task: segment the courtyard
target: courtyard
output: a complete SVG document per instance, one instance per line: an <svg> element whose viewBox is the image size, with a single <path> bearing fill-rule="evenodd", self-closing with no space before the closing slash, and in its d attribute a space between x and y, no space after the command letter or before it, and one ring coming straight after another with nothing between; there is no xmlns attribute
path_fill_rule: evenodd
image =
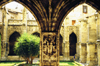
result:
<svg viewBox="0 0 100 66"><path fill-rule="evenodd" d="M26 62L24 61L3 61L5 62L0 62L0 66L27 66ZM59 64L59 66L84 66L79 63L75 61L60 61ZM33 61L33 64L32 65L28 64L28 66L39 66L39 58L35 58Z"/></svg>
<svg viewBox="0 0 100 66"><path fill-rule="evenodd" d="M98 0L1 0L0 3L0 66L31 66L29 65L25 65L29 63L29 64L33 63L33 66L39 66L37 65L44 66L82 66L82 62L83 64L87 64L87 66L100 66L100 20L100 1ZM23 41L22 42L17 40L23 33L27 33L31 35L35 35L39 37L40 39L38 43L36 39L33 39L36 41L37 45L29 42L31 42L33 41L32 37L31 39L26 41L26 39ZM36 55L38 56L38 59L33 59L35 58L35 54ZM78 61L80 62L72 61L70 61L74 59ZM25 50L25 52L21 51L18 50ZM28 39L29 36L25 37ZM15 7L11 8L13 4L13 6ZM26 62L24 61L23 60L23 59L27 61ZM8 5L11 4L10 6ZM34 47L35 49L32 48ZM35 50L37 49L38 51ZM19 45L18 43L19 41ZM21 53L21 57L20 55Z"/></svg>

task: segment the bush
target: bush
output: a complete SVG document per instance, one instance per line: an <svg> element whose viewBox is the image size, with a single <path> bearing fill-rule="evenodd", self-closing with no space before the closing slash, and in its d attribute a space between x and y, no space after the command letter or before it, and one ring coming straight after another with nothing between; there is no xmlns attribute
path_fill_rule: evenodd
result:
<svg viewBox="0 0 100 66"><path fill-rule="evenodd" d="M36 57L35 56L39 54L39 48L40 38L34 35L30 35L26 33L25 33L21 35L22 36L18 38L16 44L15 42L14 52L18 55L23 57L27 62L28 64L28 62L32 64L32 60ZM31 59L31 60L30 61L30 59Z"/></svg>

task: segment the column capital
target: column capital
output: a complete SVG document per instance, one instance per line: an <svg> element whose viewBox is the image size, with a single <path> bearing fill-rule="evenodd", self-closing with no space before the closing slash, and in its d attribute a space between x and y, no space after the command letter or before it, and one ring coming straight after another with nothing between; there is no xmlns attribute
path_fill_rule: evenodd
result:
<svg viewBox="0 0 100 66"><path fill-rule="evenodd" d="M85 43L80 43L83 44L87 44Z"/></svg>
<svg viewBox="0 0 100 66"><path fill-rule="evenodd" d="M96 42L89 42L86 44L96 44Z"/></svg>
<svg viewBox="0 0 100 66"><path fill-rule="evenodd" d="M100 14L100 11L97 12Z"/></svg>
<svg viewBox="0 0 100 66"><path fill-rule="evenodd" d="M82 19L78 22L84 22L88 23L87 20L88 19Z"/></svg>
<svg viewBox="0 0 100 66"><path fill-rule="evenodd" d="M100 39L97 39L97 42L100 42Z"/></svg>
<svg viewBox="0 0 100 66"><path fill-rule="evenodd" d="M95 44L100 44L100 39L97 39L97 43Z"/></svg>

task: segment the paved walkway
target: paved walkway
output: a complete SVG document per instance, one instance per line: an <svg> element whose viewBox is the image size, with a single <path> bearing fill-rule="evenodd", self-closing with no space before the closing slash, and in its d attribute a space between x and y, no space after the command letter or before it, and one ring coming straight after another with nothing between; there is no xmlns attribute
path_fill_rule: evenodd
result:
<svg viewBox="0 0 100 66"><path fill-rule="evenodd" d="M37 63L39 59L40 58L34 58L33 63Z"/></svg>
<svg viewBox="0 0 100 66"><path fill-rule="evenodd" d="M33 63L37 63L39 60L39 58L34 58ZM86 64L80 63L81 65L86 66ZM61 64L60 66L62 66ZM79 62L78 61L78 63L79 63ZM76 64L76 66L77 66L77 65Z"/></svg>

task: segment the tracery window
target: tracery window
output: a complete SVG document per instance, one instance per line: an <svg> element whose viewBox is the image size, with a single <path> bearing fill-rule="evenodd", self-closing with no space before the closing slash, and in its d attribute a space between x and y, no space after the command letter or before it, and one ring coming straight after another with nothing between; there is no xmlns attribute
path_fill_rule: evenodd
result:
<svg viewBox="0 0 100 66"><path fill-rule="evenodd" d="M83 13L87 13L87 6L83 5Z"/></svg>

